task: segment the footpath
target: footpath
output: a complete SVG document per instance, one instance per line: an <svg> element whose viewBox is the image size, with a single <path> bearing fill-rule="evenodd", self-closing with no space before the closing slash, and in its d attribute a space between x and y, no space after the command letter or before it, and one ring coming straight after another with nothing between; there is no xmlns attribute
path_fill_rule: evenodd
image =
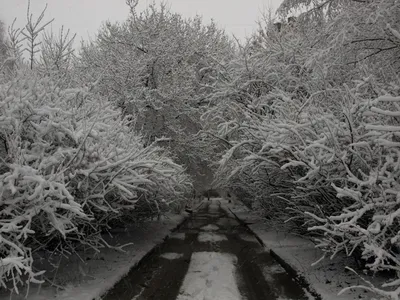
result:
<svg viewBox="0 0 400 300"><path fill-rule="evenodd" d="M366 284L364 279L376 285L382 284L384 280L380 278L368 276L364 274L354 274L353 272L346 270L346 266L357 270L354 260L344 255L339 255L332 259L327 258L315 265L313 264L320 259L323 254L321 250L316 248L314 243L310 240L282 231L278 228L269 228L262 219L255 212L251 211L241 203L230 203L226 200L221 199L222 205L232 214L238 219L247 224L256 236L260 243L264 245L275 259L284 267L286 271L296 276L301 283L308 285L311 293L318 296L323 300L341 300L370 299L374 297L372 293L359 289L353 289L339 296L339 292L346 287Z"/></svg>

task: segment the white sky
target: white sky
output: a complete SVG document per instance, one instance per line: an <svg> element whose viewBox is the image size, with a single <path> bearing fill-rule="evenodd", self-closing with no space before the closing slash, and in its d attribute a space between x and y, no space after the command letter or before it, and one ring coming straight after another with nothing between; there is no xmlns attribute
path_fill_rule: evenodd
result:
<svg viewBox="0 0 400 300"><path fill-rule="evenodd" d="M77 33L78 41L82 38L86 40L89 35L93 37L102 22L107 20L114 21L121 21L125 20L129 12L124 0L31 0L31 10L36 18L43 9L47 2L48 6L44 20L56 19L51 26L56 33L62 24L73 33ZM256 20L260 17L261 12L271 8L274 10L278 7L282 0L167 0L172 11L180 13L186 17L192 17L197 14L202 15L206 22L213 18L220 27L242 39L256 28ZM11 24L16 16L18 26L24 26L26 19L26 12L28 0L0 0L0 18L7 26ZM142 10L154 0L139 0L138 12ZM162 0L156 0L157 4Z"/></svg>

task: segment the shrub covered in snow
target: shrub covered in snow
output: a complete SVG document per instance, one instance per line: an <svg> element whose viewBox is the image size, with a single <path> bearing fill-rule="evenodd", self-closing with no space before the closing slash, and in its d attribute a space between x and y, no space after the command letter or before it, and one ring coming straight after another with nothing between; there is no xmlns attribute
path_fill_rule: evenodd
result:
<svg viewBox="0 0 400 300"><path fill-rule="evenodd" d="M172 162L167 153L155 143L145 147L138 135L132 132L127 118L122 118L120 111L112 107L108 101L97 94L95 84L80 88L61 89L51 78L38 77L33 70L25 75L20 75L0 86L0 141L5 144L6 156L0 158L0 208L1 220L0 224L1 244L0 282L3 288L10 279L15 290L23 281L36 282L40 272L33 269L32 252L49 245L61 252L67 248L82 244L98 249L108 244L99 235L116 218L135 217L136 211L147 211L146 215L157 215L172 205L178 205L191 185L181 167Z"/></svg>
<svg viewBox="0 0 400 300"><path fill-rule="evenodd" d="M372 271L394 271L395 277L382 289L367 284L363 288L371 289L386 298L399 299L399 222L398 218L400 187L399 178L399 141L400 81L398 76L400 43L399 2L390 0L364 2L319 2L296 20L278 25L270 22L244 47L236 60L219 69L224 78L214 85L215 93L210 98L211 108L204 116L216 136L226 142L227 149L219 162L218 183L245 197L249 205L274 222L284 223L299 233L313 236L328 257L340 252L355 256L362 266ZM308 1L286 0L282 5L281 12L309 5Z"/></svg>
<svg viewBox="0 0 400 300"><path fill-rule="evenodd" d="M212 22L206 25L199 16L192 19L187 19L180 15L169 11L166 5L151 5L140 13L135 11L134 4L129 18L123 23L106 23L99 31L94 42L84 44L80 53L78 68L82 73L83 80L96 80L99 73L103 75L98 90L126 113L139 115L137 121L134 125L137 131L142 133L147 141L163 136L171 139L164 144L176 156L176 161L185 166L193 179L195 188L199 190L206 190L212 180L212 171L208 165L209 161L207 155L214 156L208 145L199 150L199 138L195 136L203 125L200 119L201 114L207 106L205 95L210 94L209 83L215 81L214 69L220 62L233 56L234 48L227 34Z"/></svg>

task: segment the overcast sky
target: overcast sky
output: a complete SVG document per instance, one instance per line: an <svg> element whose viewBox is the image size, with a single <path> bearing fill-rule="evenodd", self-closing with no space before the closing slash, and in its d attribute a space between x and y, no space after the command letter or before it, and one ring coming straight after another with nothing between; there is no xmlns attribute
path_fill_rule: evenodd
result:
<svg viewBox="0 0 400 300"><path fill-rule="evenodd" d="M115 21L121 21L125 20L128 14L129 10L125 3L125 0L31 0L31 10L34 14L34 16L38 16L42 9L48 4L45 20L56 19L52 24L53 30L58 30L63 24L65 28L70 28L73 33L77 33L78 39L87 39L88 36L94 36L101 23L106 20ZM241 39L252 32L256 27L256 21L260 16L261 12L269 8L276 9L282 0L166 0L172 11L180 13L184 16L188 17L192 17L197 14L202 15L205 21L209 21L212 18L223 28L229 33L234 34ZM10 25L16 16L19 25L22 26L26 20L26 12L28 0L0 0L0 19L8 25ZM139 0L138 11L142 10L154 0ZM156 0L156 4L162 1Z"/></svg>

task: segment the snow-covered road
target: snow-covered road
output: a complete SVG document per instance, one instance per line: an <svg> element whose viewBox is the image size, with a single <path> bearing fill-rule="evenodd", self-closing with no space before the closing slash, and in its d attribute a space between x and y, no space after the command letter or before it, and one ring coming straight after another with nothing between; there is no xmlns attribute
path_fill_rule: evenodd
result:
<svg viewBox="0 0 400 300"><path fill-rule="evenodd" d="M186 276L177 299L180 300L240 300L241 298L235 276L235 266L237 262L236 257L230 254L213 252L196 252L192 254L191 262Z"/></svg>
<svg viewBox="0 0 400 300"><path fill-rule="evenodd" d="M252 233L228 214L217 198L210 201L204 202L200 209L191 216L186 222L136 268L134 269L110 291L103 299L108 300L157 300L259 300L310 299L304 291L270 256L258 243Z"/></svg>

